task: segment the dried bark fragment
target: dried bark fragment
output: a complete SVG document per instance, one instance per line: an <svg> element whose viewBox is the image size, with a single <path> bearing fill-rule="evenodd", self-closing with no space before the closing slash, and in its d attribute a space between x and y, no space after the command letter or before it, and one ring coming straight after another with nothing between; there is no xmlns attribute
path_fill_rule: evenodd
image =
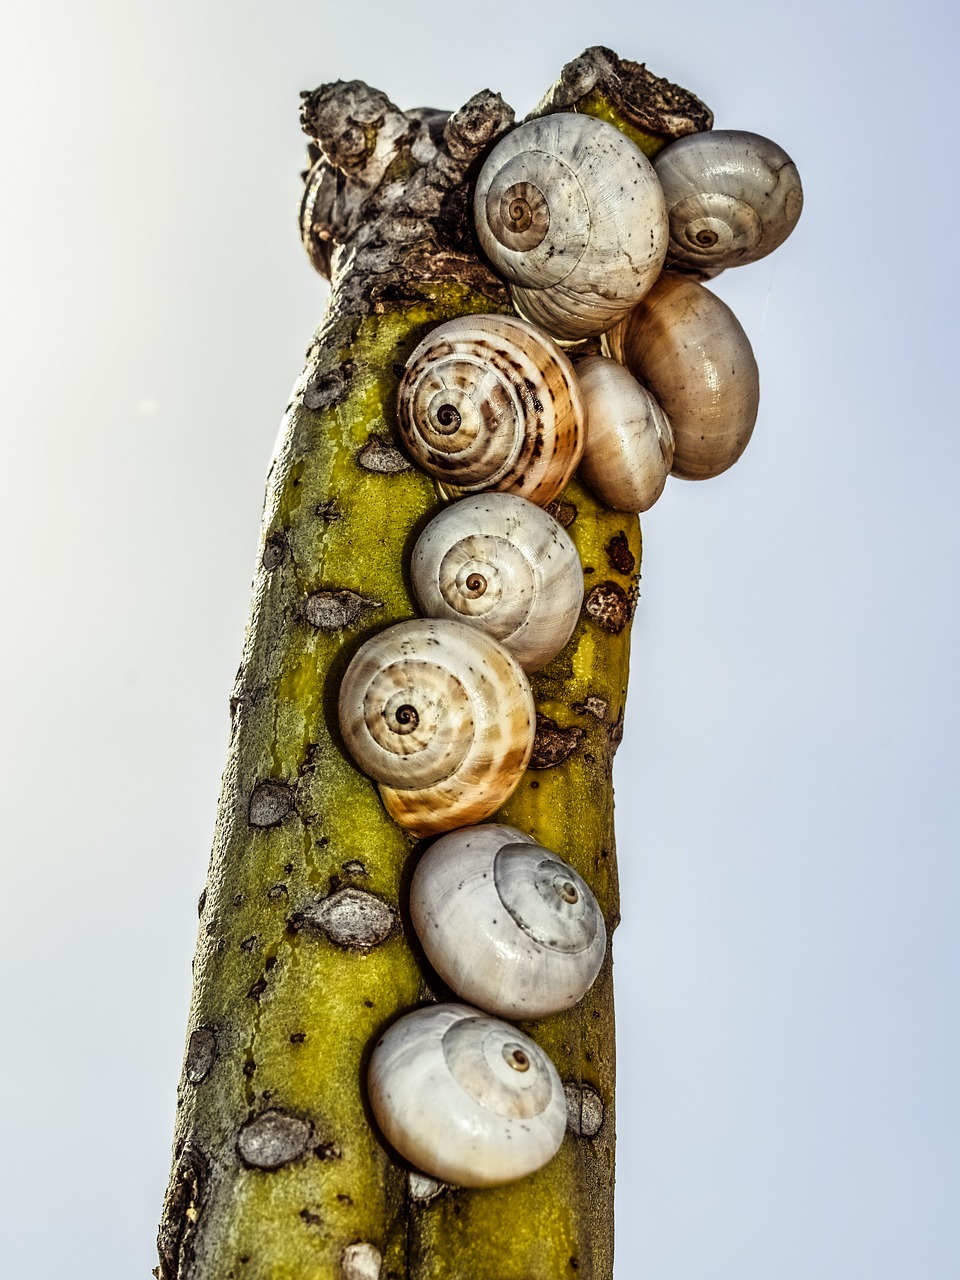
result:
<svg viewBox="0 0 960 1280"><path fill-rule="evenodd" d="M357 463L367 471L384 474L398 474L412 469L412 464L387 438L377 433L371 433L368 441L357 454Z"/></svg>
<svg viewBox="0 0 960 1280"><path fill-rule="evenodd" d="M613 634L619 634L627 624L630 618L630 604L626 592L616 583L606 580L593 588L587 595L584 606L587 613L601 628Z"/></svg>
<svg viewBox="0 0 960 1280"><path fill-rule="evenodd" d="M251 795L248 808L248 817L250 824L255 827L270 827L280 824L294 807L294 796L291 788L285 783L274 781L265 781L258 784Z"/></svg>
<svg viewBox="0 0 960 1280"><path fill-rule="evenodd" d="M626 535L621 530L607 543L606 552L609 563L615 571L624 575L630 575L635 568L636 560L630 549Z"/></svg>
<svg viewBox="0 0 960 1280"><path fill-rule="evenodd" d="M307 904L291 918L291 925L297 929L312 928L322 931L332 943L342 948L368 951L384 942L397 928L397 914L391 906L373 894L348 886Z"/></svg>
<svg viewBox="0 0 960 1280"><path fill-rule="evenodd" d="M529 768L541 770L551 768L565 761L579 746L585 735L585 730L578 726L561 727L556 721L538 712L534 743Z"/></svg>
<svg viewBox="0 0 960 1280"><path fill-rule="evenodd" d="M270 1171L275 1170L297 1159L304 1154L310 1141L312 1130L310 1124L302 1118L277 1109L272 1109L261 1113L241 1127L237 1140L237 1153L247 1167Z"/></svg>
<svg viewBox="0 0 960 1280"><path fill-rule="evenodd" d="M577 1137L593 1137L598 1133L603 1123L604 1111L603 1104L599 1094L591 1086L570 1081L563 1084L567 1108L567 1126L569 1131Z"/></svg>
<svg viewBox="0 0 960 1280"><path fill-rule="evenodd" d="M206 1078L215 1063L217 1054L217 1045L215 1033L211 1027L199 1027L192 1032L187 1049L184 1072L188 1081L193 1084L199 1084Z"/></svg>
<svg viewBox="0 0 960 1280"><path fill-rule="evenodd" d="M362 595L349 589L341 588L316 591L308 596L303 605L303 615L307 622L321 630L334 631L351 625L367 612L383 608L382 602Z"/></svg>

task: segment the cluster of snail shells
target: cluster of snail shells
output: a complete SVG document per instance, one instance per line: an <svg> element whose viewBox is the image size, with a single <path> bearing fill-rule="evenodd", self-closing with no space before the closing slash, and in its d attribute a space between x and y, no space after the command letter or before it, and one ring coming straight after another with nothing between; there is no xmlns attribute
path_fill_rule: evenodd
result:
<svg viewBox="0 0 960 1280"><path fill-rule="evenodd" d="M534 1042L502 1019L535 1019L573 1006L596 979L607 947L602 913L589 887L566 863L518 830L485 822L517 787L532 753L536 711L526 674L546 665L570 639L584 597L582 569L572 541L545 510L577 472L610 508L643 512L657 500L669 473L693 479L719 474L738 458L752 433L758 406L758 374L749 343L731 311L695 278L762 257L782 242L798 218L803 198L794 165L775 144L748 133L697 134L666 146L653 165L619 129L588 116L556 114L523 124L497 143L479 174L473 208L482 251L507 282L518 316L468 315L438 326L412 351L398 391L398 424L407 452L453 502L425 527L411 555L411 582L423 617L391 626L363 644L347 668L340 691L340 724L345 744L360 768L377 781L389 815L416 836L439 836L418 865L411 884L410 916L429 962L462 1004L436 1004L403 1016L382 1035L371 1055L368 1086L372 1110L385 1137L403 1157L430 1176L474 1187L519 1179L551 1159L562 1141L567 1113L555 1066ZM570 359L562 347L602 335L603 354Z"/></svg>
<svg viewBox="0 0 960 1280"><path fill-rule="evenodd" d="M478 1187L511 1181L539 1169L558 1151L567 1124L564 1091L553 1061L534 1041L501 1019L539 1018L571 1007L585 995L601 968L606 948L606 929L597 900L582 878L558 857L515 828L488 823L447 834L433 844L417 866L411 885L410 916L431 965L456 995L472 1004L437 1004L406 1015L387 1030L373 1050L367 1079L371 1106L381 1130L396 1149L422 1171L447 1181Z"/></svg>

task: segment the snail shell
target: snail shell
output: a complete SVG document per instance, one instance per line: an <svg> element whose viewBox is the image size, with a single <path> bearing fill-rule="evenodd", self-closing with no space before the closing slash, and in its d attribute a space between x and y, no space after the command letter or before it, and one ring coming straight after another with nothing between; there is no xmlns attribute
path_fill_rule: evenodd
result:
<svg viewBox="0 0 960 1280"><path fill-rule="evenodd" d="M578 465L583 445L583 405L571 364L559 347L531 324L508 315L471 315L449 321L429 333L410 356L398 393L399 426L407 450L420 468L443 482L453 495L493 490L515 493L544 507L561 493Z"/></svg>
<svg viewBox="0 0 960 1280"><path fill-rule="evenodd" d="M423 614L466 622L499 640L529 673L545 665L565 646L575 628L583 598L583 572L575 546L560 525L542 509L512 494L495 493L467 497L443 510L428 524L415 545L411 565L412 584Z"/></svg>
<svg viewBox="0 0 960 1280"><path fill-rule="evenodd" d="M670 224L669 262L707 272L756 261L776 249L794 229L802 209L803 197L798 170L788 155L776 143L756 134L739 131L710 131L687 135L668 144L653 162L664 193Z"/></svg>
<svg viewBox="0 0 960 1280"><path fill-rule="evenodd" d="M368 1089L371 1108L383 1134L401 1156L427 1175L462 1186L485 1187L512 1182L544 1166L560 1148L566 1125L566 1104L562 1085L552 1061L536 1043L513 1027L462 1004L440 1004L418 1009L393 1023L374 1047L369 1064Z"/></svg>
<svg viewBox="0 0 960 1280"><path fill-rule="evenodd" d="M363 644L352 659L342 681L339 698L339 721L345 744L359 767L379 783L384 807L397 822L417 835L435 834L484 819L503 803L517 786L531 756L535 727L535 708L529 684L519 664L496 640L460 622L417 618L391 626Z"/></svg>
<svg viewBox="0 0 960 1280"><path fill-rule="evenodd" d="M486 1011L510 1019L535 1019L572 1007L588 990L599 972L605 954L606 932L601 910L589 886L568 864L517 829L488 823L451 832L433 843L417 866L411 883L410 916L431 965L458 996Z"/></svg>
<svg viewBox="0 0 960 1280"><path fill-rule="evenodd" d="M474 202L475 223L481 246L496 271L508 280L515 310L561 340L573 342L605 331L626 314L651 286L662 268L668 237L664 197L652 165L632 141L611 124L583 114L555 113L526 122L505 136L492 150L479 175Z"/></svg>
<svg viewBox="0 0 960 1280"><path fill-rule="evenodd" d="M615 509L639 513L648 510L662 493L673 460L674 442L670 424L655 398L617 361L601 356L590 356L577 362L576 370L587 409L587 437L579 471L581 478L605 504Z"/></svg>
<svg viewBox="0 0 960 1280"><path fill-rule="evenodd" d="M674 439L672 473L687 479L706 479L720 474L737 460L751 437L759 406L759 374L750 343L730 308L695 279L665 271L659 281L628 318L604 339L606 349L647 386L669 419Z"/></svg>

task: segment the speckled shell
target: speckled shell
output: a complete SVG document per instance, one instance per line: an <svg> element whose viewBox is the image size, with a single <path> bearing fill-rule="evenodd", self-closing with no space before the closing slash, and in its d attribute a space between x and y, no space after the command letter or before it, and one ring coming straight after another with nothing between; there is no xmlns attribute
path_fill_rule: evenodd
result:
<svg viewBox="0 0 960 1280"><path fill-rule="evenodd" d="M508 649L529 673L547 664L566 645L576 624L583 599L583 572L575 546L555 519L540 508L510 494L493 493L468 497L446 508L428 524L415 545L411 562L411 581L422 612L428 616L463 621L490 634Z"/></svg>
<svg viewBox="0 0 960 1280"><path fill-rule="evenodd" d="M450 833L435 841L418 864L411 883L410 904L412 922L432 966L457 995L489 1013L516 1020L539 1018L574 1006L595 981L605 956L606 934L602 912L589 886L569 865L516 828L488 823Z"/></svg>
<svg viewBox="0 0 960 1280"><path fill-rule="evenodd" d="M481 246L496 271L507 279L516 311L561 340L572 342L606 331L637 303L661 272L667 245L667 220L662 191L650 162L627 136L610 124L584 114L555 113L526 122L505 136L493 149L479 174L474 203L475 223Z"/></svg>
<svg viewBox="0 0 960 1280"><path fill-rule="evenodd" d="M530 324L513 316L471 315L452 320L431 331L410 356L398 392L399 427L406 449L419 467L442 482L453 496L493 490L513 493L544 507L559 495L577 468L583 445L583 407L570 361L553 341Z"/></svg>
<svg viewBox="0 0 960 1280"><path fill-rule="evenodd" d="M369 1064L367 1094L381 1132L400 1155L424 1173L456 1185L486 1188L512 1182L541 1168L558 1152L566 1128L566 1104L562 1085L552 1061L535 1042L511 1026L462 1004L440 1004L418 1009L392 1024L374 1047Z"/></svg>
<svg viewBox="0 0 960 1280"><path fill-rule="evenodd" d="M379 783L384 806L396 821L416 835L436 834L485 819L514 792L531 756L535 727L535 708L529 684L520 665L495 639L460 622L418 618L387 628L361 646L347 668L339 694L339 720L344 742L359 767Z"/></svg>
<svg viewBox="0 0 960 1280"><path fill-rule="evenodd" d="M670 227L668 261L692 270L713 271L756 261L776 249L794 229L802 210L803 198L799 174L791 158L775 143L751 132L715 130L687 135L668 144L653 161L664 192Z"/></svg>
<svg viewBox="0 0 960 1280"><path fill-rule="evenodd" d="M673 460L674 448L673 434L668 420L653 396L618 362L607 357L591 356L577 362L576 371L587 408L587 437L579 471L580 477L605 504L615 509L637 513L648 510L662 493Z"/></svg>
<svg viewBox="0 0 960 1280"><path fill-rule="evenodd" d="M666 272L635 310L604 339L605 349L646 385L668 417L674 436L673 474L688 479L706 479L722 473L739 458L751 436L759 407L759 374L750 343L731 309L698 281L673 272Z"/></svg>

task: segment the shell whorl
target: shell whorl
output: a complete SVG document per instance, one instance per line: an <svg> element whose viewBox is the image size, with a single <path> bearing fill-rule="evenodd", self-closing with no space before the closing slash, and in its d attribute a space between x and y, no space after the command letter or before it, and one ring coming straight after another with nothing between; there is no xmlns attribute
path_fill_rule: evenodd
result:
<svg viewBox="0 0 960 1280"><path fill-rule="evenodd" d="M693 278L668 270L633 312L604 339L605 348L650 390L669 419L675 441L671 473L687 479L706 479L721 474L739 458L752 434L759 406L759 373L749 340L729 306Z"/></svg>
<svg viewBox="0 0 960 1280"><path fill-rule="evenodd" d="M344 742L359 767L378 782L385 807L395 820L418 835L435 834L488 817L514 791L530 759L535 727L535 707L527 678L516 660L495 640L461 622L418 618L393 625L364 643L350 662L340 687L339 718Z"/></svg>
<svg viewBox="0 0 960 1280"><path fill-rule="evenodd" d="M398 393L399 425L404 444L417 465L457 495L492 490L515 493L544 507L562 492L578 465L583 445L583 412L581 396L569 360L553 341L524 320L502 315L469 315L452 320L431 331L410 356Z"/></svg>
<svg viewBox="0 0 960 1280"><path fill-rule="evenodd" d="M654 160L654 167L663 188L670 224L669 262L691 270L712 271L753 262L775 250L793 230L802 211L803 193L797 168L785 151L767 138L744 131L715 131L688 135L669 144Z"/></svg>
<svg viewBox="0 0 960 1280"><path fill-rule="evenodd" d="M572 1007L592 985L602 965L607 942L603 916L591 889L572 867L517 829L492 823L448 833L433 844L416 868L411 885L411 918L429 961L457 995L488 1012L512 1019L538 1018Z"/></svg>
<svg viewBox="0 0 960 1280"><path fill-rule="evenodd" d="M411 563L412 584L422 611L428 616L468 622L500 641L528 672L541 668L567 644L578 619L583 597L583 572L575 546L560 525L544 510L511 494L493 493L467 497L446 508L429 523L415 545Z"/></svg>
<svg viewBox="0 0 960 1280"><path fill-rule="evenodd" d="M550 1057L531 1039L513 1027L463 1004L438 1004L415 1010L391 1025L372 1051L367 1080L372 1111L385 1137L404 1158L429 1175L457 1185L481 1187L509 1183L539 1169L551 1159L561 1145L566 1125L566 1104L562 1084Z"/></svg>
<svg viewBox="0 0 960 1280"><path fill-rule="evenodd" d="M587 408L587 436L579 474L596 495L614 509L639 513L648 510L662 493L673 460L674 440L669 421L654 396L614 359L591 355L577 362L576 369Z"/></svg>
<svg viewBox="0 0 960 1280"><path fill-rule="evenodd" d="M474 202L475 224L482 248L497 272L507 279L516 310L562 341L575 342L610 328L642 297L661 271L667 246L667 221L662 192L651 164L635 144L613 125L587 115L559 112L525 122L502 139L490 153L479 175Z"/></svg>

